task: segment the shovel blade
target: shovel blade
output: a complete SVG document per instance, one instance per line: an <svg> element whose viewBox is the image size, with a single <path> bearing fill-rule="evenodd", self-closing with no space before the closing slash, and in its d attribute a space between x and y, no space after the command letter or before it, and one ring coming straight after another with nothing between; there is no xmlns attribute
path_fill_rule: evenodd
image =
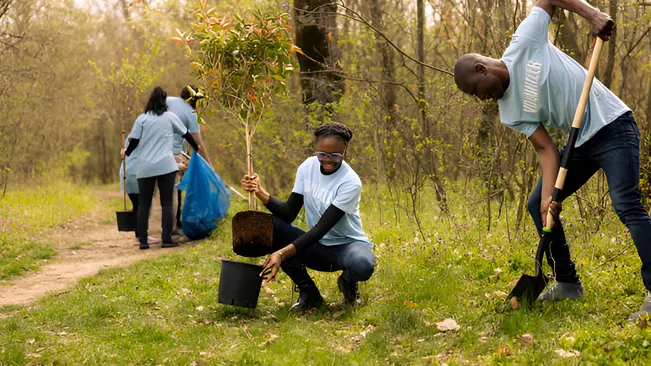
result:
<svg viewBox="0 0 651 366"><path fill-rule="evenodd" d="M506 299L510 301L514 296L521 303L523 307L530 307L546 287L547 279L544 275L538 276L522 275L522 276Z"/></svg>

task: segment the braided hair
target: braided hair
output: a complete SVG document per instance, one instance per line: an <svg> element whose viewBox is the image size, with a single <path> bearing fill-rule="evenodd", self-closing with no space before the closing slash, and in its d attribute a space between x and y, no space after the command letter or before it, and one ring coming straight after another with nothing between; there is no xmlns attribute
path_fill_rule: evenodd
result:
<svg viewBox="0 0 651 366"><path fill-rule="evenodd" d="M323 137L334 136L338 137L342 140L347 144L353 138L353 133L350 128L345 125L341 123L336 122L332 122L320 126L314 131L314 135L316 139Z"/></svg>

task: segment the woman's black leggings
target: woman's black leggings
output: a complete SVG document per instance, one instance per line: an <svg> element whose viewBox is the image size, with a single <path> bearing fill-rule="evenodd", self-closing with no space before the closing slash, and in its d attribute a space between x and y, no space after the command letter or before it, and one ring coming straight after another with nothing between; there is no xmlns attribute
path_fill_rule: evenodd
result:
<svg viewBox="0 0 651 366"><path fill-rule="evenodd" d="M148 235L148 221L155 185L158 184L159 191L162 210L162 242L165 244L172 243L172 230L174 217L173 206L173 201L174 187L177 171L163 175L143 178L138 178L139 194L139 204L137 218L137 235L141 244L146 244Z"/></svg>
<svg viewBox="0 0 651 366"><path fill-rule="evenodd" d="M128 194L128 195L133 207L132 211L135 212L139 211L138 210L139 202L139 194L135 193L136 194L131 193L133 194Z"/></svg>

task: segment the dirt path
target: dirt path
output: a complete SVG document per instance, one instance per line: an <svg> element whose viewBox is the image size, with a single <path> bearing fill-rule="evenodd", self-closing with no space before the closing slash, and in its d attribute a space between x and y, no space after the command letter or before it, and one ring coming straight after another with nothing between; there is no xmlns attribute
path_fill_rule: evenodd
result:
<svg viewBox="0 0 651 366"><path fill-rule="evenodd" d="M26 305L41 297L50 293L58 293L73 287L82 278L91 276L106 268L126 266L136 261L183 249L184 248L161 249L160 244L151 245L149 250L141 251L136 244L134 232L121 232L117 231L114 214L107 209L107 202L121 196L119 192L98 191L100 202L98 207L86 216L74 220L54 230L43 240L50 242L58 253L57 257L48 263L42 266L40 271L31 272L10 281L4 285L0 286L0 306L7 305ZM152 230L154 236L156 231Z"/></svg>

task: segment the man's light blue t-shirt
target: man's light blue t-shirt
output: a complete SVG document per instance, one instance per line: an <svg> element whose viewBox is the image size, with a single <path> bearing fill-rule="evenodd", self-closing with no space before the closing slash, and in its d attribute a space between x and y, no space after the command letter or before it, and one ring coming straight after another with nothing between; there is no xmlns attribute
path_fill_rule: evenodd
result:
<svg viewBox="0 0 651 366"><path fill-rule="evenodd" d="M138 159L137 178L143 178L162 175L178 171L178 166L172 152L173 138L174 134L184 135L188 131L179 119L174 113L168 111L159 116L149 112L141 115L137 118L129 137L141 140L134 151L138 151Z"/></svg>
<svg viewBox="0 0 651 366"><path fill-rule="evenodd" d="M510 84L504 95L498 101L501 122L517 131L525 134L529 138L541 123L548 127L570 130L586 76L588 71L572 58L558 49L549 41L548 30L551 19L544 9L534 6L529 15L520 25L512 37L512 41L501 59L509 70ZM599 81L594 79L588 103L583 118L576 146L580 146L591 138L602 128L626 112L630 110L624 103Z"/></svg>
<svg viewBox="0 0 651 366"><path fill-rule="evenodd" d="M316 157L310 157L301 164L297 171L293 192L303 195L307 224L309 229L313 228L331 204L343 211L344 215L340 220L319 242L328 246L346 244L354 242L369 242L367 235L363 232L359 209L359 204L361 197L362 186L360 178L344 160L341 166L335 173L328 175L321 174L320 163Z"/></svg>
<svg viewBox="0 0 651 366"><path fill-rule="evenodd" d="M174 113L181 121L189 133L194 134L201 132L199 126L197 119L197 116L192 106L180 97L167 97L166 102L168 109L168 111ZM173 138L173 154L180 154L182 151L187 153L187 146L183 147L183 140L182 135L175 134Z"/></svg>

